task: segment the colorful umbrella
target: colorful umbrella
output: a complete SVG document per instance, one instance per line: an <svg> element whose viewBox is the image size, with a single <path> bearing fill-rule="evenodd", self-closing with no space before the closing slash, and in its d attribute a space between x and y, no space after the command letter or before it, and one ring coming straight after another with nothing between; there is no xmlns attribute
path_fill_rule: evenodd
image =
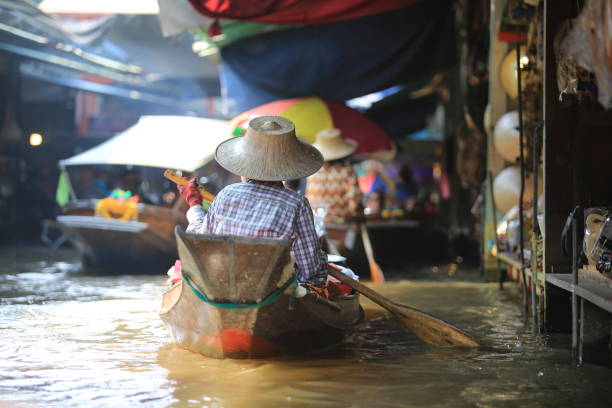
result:
<svg viewBox="0 0 612 408"><path fill-rule="evenodd" d="M363 194L367 195L373 192L378 191L386 194L395 192L395 185L392 179L387 174L376 171L368 171L362 174L358 173L358 182L360 189Z"/></svg>
<svg viewBox="0 0 612 408"><path fill-rule="evenodd" d="M381 128L361 113L338 102L328 101L315 97L280 100L251 109L239 115L230 121L230 125L236 135L241 134L241 130L246 128L249 120L255 117L265 115L276 115L284 117L294 122L296 129L296 134L302 139L310 143L314 142L317 133L321 130L329 128L337 128L341 130L344 137L354 140L359 144L356 153L372 153L378 151L387 151L392 149L390 138Z"/></svg>

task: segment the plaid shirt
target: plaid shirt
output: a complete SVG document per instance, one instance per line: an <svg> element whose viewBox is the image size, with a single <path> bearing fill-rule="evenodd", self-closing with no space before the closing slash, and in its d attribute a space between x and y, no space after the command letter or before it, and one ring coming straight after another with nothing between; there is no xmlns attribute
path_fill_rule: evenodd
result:
<svg viewBox="0 0 612 408"><path fill-rule="evenodd" d="M189 224L187 232L223 235L235 235L255 237L288 238L292 240L292 250L295 260L295 271L298 281L323 285L327 276L327 256L322 250L315 231L312 211L308 199L283 187L280 183L252 181L244 183L238 183L230 185L221 190L205 215L201 206L191 207L187 214Z"/></svg>

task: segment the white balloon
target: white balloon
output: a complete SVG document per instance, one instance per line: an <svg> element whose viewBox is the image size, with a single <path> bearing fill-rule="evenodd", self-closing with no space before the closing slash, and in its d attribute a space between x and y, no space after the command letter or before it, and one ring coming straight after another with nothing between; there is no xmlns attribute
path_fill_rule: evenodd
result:
<svg viewBox="0 0 612 408"><path fill-rule="evenodd" d="M493 183L495 203L498 210L499 211L504 214L514 206L518 204L520 195L520 168L517 166L509 166L502 170L495 178Z"/></svg>
<svg viewBox="0 0 612 408"><path fill-rule="evenodd" d="M510 111L501 116L496 123L493 134L495 150L506 160L513 163L516 161L520 154L519 116L517 111Z"/></svg>
<svg viewBox="0 0 612 408"><path fill-rule="evenodd" d="M516 48L512 48L503 59L499 73L502 87L510 98L516 99L518 95L518 74L516 56ZM526 50L525 46L521 46L520 49L521 67L524 67L525 62L522 61L526 58L525 50Z"/></svg>
<svg viewBox="0 0 612 408"><path fill-rule="evenodd" d="M483 123L485 130L489 135L491 131L491 105L492 104L488 103L485 109L483 119Z"/></svg>

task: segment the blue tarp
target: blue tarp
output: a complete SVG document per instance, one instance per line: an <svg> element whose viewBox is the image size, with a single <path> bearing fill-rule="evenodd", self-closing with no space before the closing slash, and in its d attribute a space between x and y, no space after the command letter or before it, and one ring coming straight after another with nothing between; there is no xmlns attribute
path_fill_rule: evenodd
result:
<svg viewBox="0 0 612 408"><path fill-rule="evenodd" d="M451 66L456 59L452 2L448 0L429 0L410 7L351 20L265 33L238 41L222 48L221 85L230 102L230 113L235 114L278 99L316 95L331 100L342 101L374 92L430 75Z"/></svg>

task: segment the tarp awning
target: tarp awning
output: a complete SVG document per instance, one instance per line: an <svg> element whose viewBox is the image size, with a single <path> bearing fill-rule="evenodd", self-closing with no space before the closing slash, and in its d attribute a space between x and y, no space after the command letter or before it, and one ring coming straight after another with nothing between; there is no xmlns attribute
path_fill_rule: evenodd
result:
<svg viewBox="0 0 612 408"><path fill-rule="evenodd" d="M265 33L242 39L221 48L221 82L229 100L228 105L233 115L276 100L316 95L327 100L343 101L385 89L395 85L413 82L449 68L456 62L454 15L451 0L426 0L405 8L350 20Z"/></svg>
<svg viewBox="0 0 612 408"><path fill-rule="evenodd" d="M251 0L189 0L191 4L198 12L207 17L254 21L270 23L287 24L319 24L352 19L409 6L424 0L346 0L340 1L318 0L267 0L255 2Z"/></svg>
<svg viewBox="0 0 612 408"><path fill-rule="evenodd" d="M216 147L221 142L231 137L230 129L226 121L214 119L180 116L142 116L138 123L97 146L70 158L60 161L60 166L89 165L129 165L176 169L188 171L193 171L213 160Z"/></svg>

